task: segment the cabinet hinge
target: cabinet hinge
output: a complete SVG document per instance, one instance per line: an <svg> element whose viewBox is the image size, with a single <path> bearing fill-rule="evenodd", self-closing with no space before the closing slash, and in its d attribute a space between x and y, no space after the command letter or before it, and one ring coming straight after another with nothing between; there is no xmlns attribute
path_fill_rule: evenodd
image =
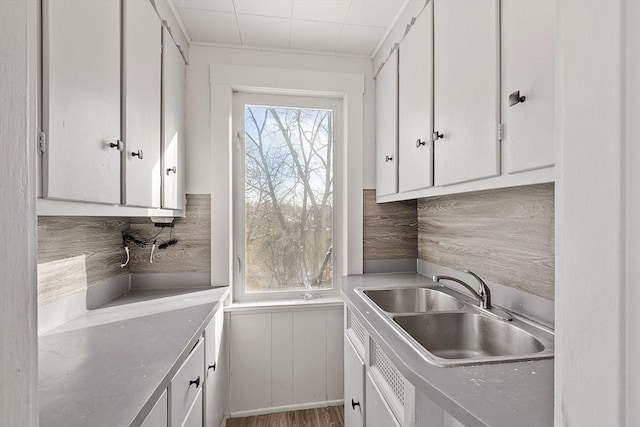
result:
<svg viewBox="0 0 640 427"><path fill-rule="evenodd" d="M499 123L501 124L498 124L497 129L498 136L498 140L501 141L503 140L503 124Z"/></svg>
<svg viewBox="0 0 640 427"><path fill-rule="evenodd" d="M44 153L46 150L46 135L44 132L40 132L38 138L38 148L41 153Z"/></svg>

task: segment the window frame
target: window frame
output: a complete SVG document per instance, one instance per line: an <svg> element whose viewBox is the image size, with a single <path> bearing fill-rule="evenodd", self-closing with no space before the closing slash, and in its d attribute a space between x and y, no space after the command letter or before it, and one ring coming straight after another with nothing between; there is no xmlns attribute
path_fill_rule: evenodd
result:
<svg viewBox="0 0 640 427"><path fill-rule="evenodd" d="M331 97L276 93L263 93L234 91L232 103L231 173L232 189L232 221L233 258L229 261L232 272L232 289L233 301L239 303L280 300L300 300L309 292L315 297L334 297L338 295L340 286L339 278L343 275L340 261L342 248L342 240L337 221L342 211L342 203L343 179L340 173L342 161L340 155L344 132L343 99ZM332 279L333 285L331 289L318 289L309 291L303 289L292 291L247 293L245 289L246 272L245 235L245 155L245 105L259 105L290 108L333 110L333 150L334 156L332 164L333 184L332 247Z"/></svg>

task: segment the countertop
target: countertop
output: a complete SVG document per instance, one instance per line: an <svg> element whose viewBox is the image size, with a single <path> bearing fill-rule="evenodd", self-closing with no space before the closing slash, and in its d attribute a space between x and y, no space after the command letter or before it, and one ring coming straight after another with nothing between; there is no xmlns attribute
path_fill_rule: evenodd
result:
<svg viewBox="0 0 640 427"><path fill-rule="evenodd" d="M207 324L228 293L228 286L203 290L155 290L133 291L99 308L91 311L39 337L39 384L40 426L64 427L81 426L126 426L140 422L161 394L179 367L178 363L185 359Z"/></svg>
<svg viewBox="0 0 640 427"><path fill-rule="evenodd" d="M418 390L468 427L479 426L504 427L530 426L534 427L553 426L554 399L553 395L554 373L554 359L452 367L439 367L429 363L397 333L387 318L371 308L354 290L361 287L404 286L435 286L434 282L430 279L415 273L391 273L387 274L371 274L344 277L342 283L343 295L348 306L357 313L371 336L393 362L406 379L412 383Z"/></svg>

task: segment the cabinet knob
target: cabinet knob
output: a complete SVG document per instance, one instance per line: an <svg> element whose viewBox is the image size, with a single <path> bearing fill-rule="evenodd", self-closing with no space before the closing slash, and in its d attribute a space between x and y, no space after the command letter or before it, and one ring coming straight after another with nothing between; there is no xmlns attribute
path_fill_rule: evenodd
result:
<svg viewBox="0 0 640 427"><path fill-rule="evenodd" d="M440 139L443 139L445 135L437 131L434 131L432 135L432 141L434 142Z"/></svg>
<svg viewBox="0 0 640 427"><path fill-rule="evenodd" d="M133 152L131 153L132 157L138 157L141 161L143 158L143 150L139 149L137 152Z"/></svg>
<svg viewBox="0 0 640 427"><path fill-rule="evenodd" d="M109 144L110 148L115 148L119 151L123 151L124 149L124 144L122 140L117 140L117 142L115 143L111 143Z"/></svg>
<svg viewBox="0 0 640 427"><path fill-rule="evenodd" d="M360 402L353 401L355 400L353 398L351 402L352 408L354 411L356 406L360 407Z"/></svg>
<svg viewBox="0 0 640 427"><path fill-rule="evenodd" d="M171 168L167 168L166 171L167 175L168 175L173 172L173 173L177 173L177 167L175 166Z"/></svg>
<svg viewBox="0 0 640 427"><path fill-rule="evenodd" d="M520 95L520 91L516 91L512 93L511 93L508 98L510 107L517 105L519 103L524 103L526 99L526 97Z"/></svg>
<svg viewBox="0 0 640 427"><path fill-rule="evenodd" d="M393 157L392 156L388 156L388 154L385 158L385 162L388 162L393 161Z"/></svg>
<svg viewBox="0 0 640 427"><path fill-rule="evenodd" d="M189 387L195 384L197 390L198 386L199 388L200 382L200 376L198 376L196 380L191 380L189 383Z"/></svg>
<svg viewBox="0 0 640 427"><path fill-rule="evenodd" d="M422 141L421 139L417 139L416 142L416 148L420 148L420 146L424 146L426 145L426 141Z"/></svg>
<svg viewBox="0 0 640 427"><path fill-rule="evenodd" d="M214 373L216 370L216 363L212 364L214 365L209 365L207 369L208 370L213 369Z"/></svg>

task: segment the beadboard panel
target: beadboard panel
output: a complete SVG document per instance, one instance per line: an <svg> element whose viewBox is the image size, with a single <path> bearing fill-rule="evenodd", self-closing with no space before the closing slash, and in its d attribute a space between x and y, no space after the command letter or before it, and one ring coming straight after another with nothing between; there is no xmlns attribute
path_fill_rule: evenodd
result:
<svg viewBox="0 0 640 427"><path fill-rule="evenodd" d="M418 258L418 229L417 206L416 200L376 204L376 190L365 190L363 192L363 260L370 260Z"/></svg>
<svg viewBox="0 0 640 427"><path fill-rule="evenodd" d="M84 217L53 217L43 216L38 218L38 304L42 305L57 301L113 279L130 273L128 266L121 269L120 265L124 260L122 232L128 228L128 220L124 218Z"/></svg>
<svg viewBox="0 0 640 427"><path fill-rule="evenodd" d="M477 273L487 280L507 286L513 287L553 301L554 294L554 184L550 183L422 199L418 200L419 259L428 262L457 270L469 269Z"/></svg>
<svg viewBox="0 0 640 427"><path fill-rule="evenodd" d="M149 262L151 247L143 248L131 246L131 273L161 273L194 272L210 273L211 269L211 198L209 194L187 194L185 218L174 219L173 237L179 240L177 244L163 250L156 249L153 260L153 265ZM158 233L161 229L153 225L148 218L131 218L130 232L136 236L151 237ZM169 240L171 229L166 227L158 239L158 245L163 241Z"/></svg>

